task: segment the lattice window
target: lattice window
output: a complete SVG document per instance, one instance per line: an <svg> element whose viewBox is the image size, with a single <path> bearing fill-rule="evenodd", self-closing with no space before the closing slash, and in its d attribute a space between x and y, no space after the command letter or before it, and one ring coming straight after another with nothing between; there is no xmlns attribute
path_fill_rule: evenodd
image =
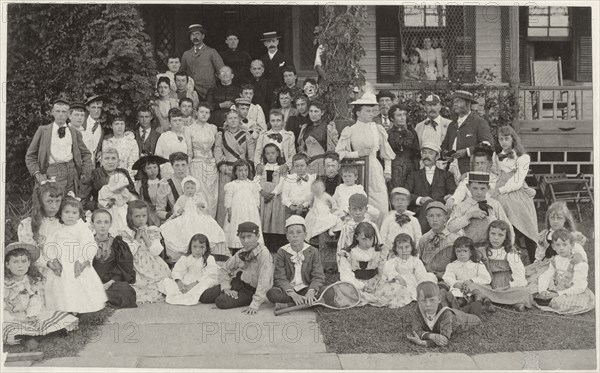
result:
<svg viewBox="0 0 600 373"><path fill-rule="evenodd" d="M376 11L377 55L378 83L388 83L419 81L452 80L472 81L475 74L475 7L415 5L398 7L386 6L377 6Z"/></svg>
<svg viewBox="0 0 600 373"><path fill-rule="evenodd" d="M570 32L569 7L541 7L531 6L528 10L528 37L541 37L556 38L554 37L567 38L570 36Z"/></svg>
<svg viewBox="0 0 600 373"><path fill-rule="evenodd" d="M162 14L157 17L157 21L155 30L156 40L155 39L156 47L156 52L158 56L159 61L163 61L164 64L169 55L175 52L175 35L174 24L173 20L168 14ZM166 69L166 64L162 67Z"/></svg>

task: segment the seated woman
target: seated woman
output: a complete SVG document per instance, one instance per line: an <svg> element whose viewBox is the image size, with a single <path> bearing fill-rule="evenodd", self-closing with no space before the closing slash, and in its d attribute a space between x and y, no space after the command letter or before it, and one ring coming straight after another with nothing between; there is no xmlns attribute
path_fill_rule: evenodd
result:
<svg viewBox="0 0 600 373"><path fill-rule="evenodd" d="M267 298L278 307L286 307L290 305L306 304L311 305L316 301L316 296L322 288L325 277L320 259L319 250L306 243L306 221L300 216L294 215L286 220L286 237L290 243L280 248L275 257L274 280L274 287L267 292Z"/></svg>
<svg viewBox="0 0 600 373"><path fill-rule="evenodd" d="M92 215L92 225L94 229L95 235L94 235L98 248L92 264L102 282L108 298L108 304L115 308L133 308L137 307L136 300L136 292L130 285L136 282L136 275L133 263L133 256L129 246L121 236L112 237L109 233L112 222L112 216L107 210L101 209L96 209Z"/></svg>

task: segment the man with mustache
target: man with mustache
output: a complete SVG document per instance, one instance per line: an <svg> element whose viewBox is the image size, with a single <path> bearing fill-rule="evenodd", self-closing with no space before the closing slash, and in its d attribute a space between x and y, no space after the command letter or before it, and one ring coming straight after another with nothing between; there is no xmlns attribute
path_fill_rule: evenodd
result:
<svg viewBox="0 0 600 373"><path fill-rule="evenodd" d="M188 30L193 46L190 50L185 51L183 55L180 71L191 77L195 83L195 88L198 93L200 101L205 101L208 89L216 86L216 81L215 72L219 71L224 65L222 58L216 50L207 46L203 41L207 31L199 24L194 24L189 26Z"/></svg>
<svg viewBox="0 0 600 373"><path fill-rule="evenodd" d="M374 122L383 126L386 131L389 131L392 127L392 123L388 115L389 109L394 103L396 99L396 95L388 90L381 90L377 96L377 100L379 104L379 109L380 113L372 119Z"/></svg>
<svg viewBox="0 0 600 373"><path fill-rule="evenodd" d="M434 94L430 94L425 99L423 103L427 118L415 126L415 130L418 136L420 144L423 144L427 142L432 142L437 144L441 147L442 142L446 134L449 125L452 121L441 116L440 113L442 107L440 97Z"/></svg>
<svg viewBox="0 0 600 373"><path fill-rule="evenodd" d="M456 184L453 176L450 172L436 167L436 161L440 154L441 149L439 145L433 142L425 143L421 146L421 159L423 166L420 170L413 172L407 181L407 188L411 194L411 204L410 209L415 212L423 233L431 230L426 218L426 208L428 204L434 201L445 203L448 198L450 198L456 189Z"/></svg>
<svg viewBox="0 0 600 373"><path fill-rule="evenodd" d="M269 92L273 92L275 89L284 85L283 74L284 69L287 65L294 67L293 60L282 52L278 50L279 41L280 37L276 31L272 31L263 33L263 37L261 39L267 49L267 53L260 57L264 65L265 69L264 75L270 83L269 88Z"/></svg>

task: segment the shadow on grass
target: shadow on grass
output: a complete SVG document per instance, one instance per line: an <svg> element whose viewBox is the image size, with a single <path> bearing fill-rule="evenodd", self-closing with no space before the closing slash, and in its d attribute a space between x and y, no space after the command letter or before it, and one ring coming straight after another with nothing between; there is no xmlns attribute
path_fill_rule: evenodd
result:
<svg viewBox="0 0 600 373"><path fill-rule="evenodd" d="M85 347L87 343L97 340L101 334L100 328L116 310L110 307L106 307L98 312L80 315L79 320L79 329L67 333L61 331L44 336L36 337L39 344L35 351L43 352L43 360L64 357L75 357ZM21 353L28 352L24 345L16 345L12 346L4 345L4 351L10 353Z"/></svg>

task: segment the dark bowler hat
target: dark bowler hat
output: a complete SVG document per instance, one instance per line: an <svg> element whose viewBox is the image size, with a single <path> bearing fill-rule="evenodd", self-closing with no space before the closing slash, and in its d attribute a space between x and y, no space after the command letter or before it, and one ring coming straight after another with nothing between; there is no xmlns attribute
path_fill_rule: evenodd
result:
<svg viewBox="0 0 600 373"><path fill-rule="evenodd" d="M76 109L80 109L85 111L86 109L84 103L80 102L74 102L70 104L70 109L72 110Z"/></svg>
<svg viewBox="0 0 600 373"><path fill-rule="evenodd" d="M66 99L58 98L60 99L56 99L53 103L53 105L60 104L69 106L71 105L69 101L65 100Z"/></svg>
<svg viewBox="0 0 600 373"><path fill-rule="evenodd" d="M490 174L486 172L482 172L471 171L469 174L468 182L471 183L471 182L484 183L489 184L490 178Z"/></svg>
<svg viewBox="0 0 600 373"><path fill-rule="evenodd" d="M396 99L396 95L390 91L388 90L381 90L377 95L377 101L378 101L382 98L387 97L391 99L392 100Z"/></svg>
<svg viewBox="0 0 600 373"><path fill-rule="evenodd" d="M453 93L450 98L452 99L459 98L465 100L465 101L476 102L476 101L472 93L466 91L460 90L458 90Z"/></svg>
<svg viewBox="0 0 600 373"><path fill-rule="evenodd" d="M277 31L269 31L271 32L266 32L261 35L263 35L261 39L259 40L264 41L272 39L278 39L282 37L278 35Z"/></svg>
<svg viewBox="0 0 600 373"><path fill-rule="evenodd" d="M245 222L238 225L238 232L237 230L238 235L242 233L251 233L258 234L259 232L259 226L256 224L252 222Z"/></svg>
<svg viewBox="0 0 600 373"><path fill-rule="evenodd" d="M193 24L188 27L188 31L190 34L196 31L200 31L202 34L206 34L206 29L200 24Z"/></svg>
<svg viewBox="0 0 600 373"><path fill-rule="evenodd" d="M93 95L86 99L85 104L87 106L88 106L92 103L97 101L101 101L103 102L107 100L107 97L103 95Z"/></svg>

